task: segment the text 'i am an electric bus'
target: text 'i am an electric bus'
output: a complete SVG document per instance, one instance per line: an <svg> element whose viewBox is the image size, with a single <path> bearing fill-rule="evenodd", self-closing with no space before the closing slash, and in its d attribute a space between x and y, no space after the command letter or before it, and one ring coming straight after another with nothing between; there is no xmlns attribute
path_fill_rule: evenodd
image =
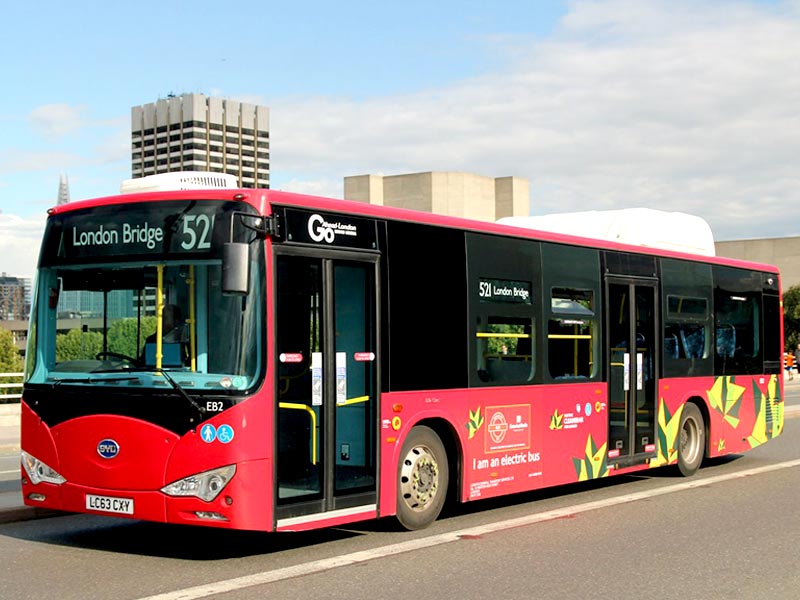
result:
<svg viewBox="0 0 800 600"><path fill-rule="evenodd" d="M163 522L266 531L302 530L394 515L408 529L424 528L436 519L446 499L464 502L670 465L691 476L705 458L744 452L782 433L783 423L781 357L783 340L779 273L775 267L679 251L624 244L550 232L268 190L213 188L131 193L62 205L50 210L38 264L22 403L23 494L26 505Z"/></svg>

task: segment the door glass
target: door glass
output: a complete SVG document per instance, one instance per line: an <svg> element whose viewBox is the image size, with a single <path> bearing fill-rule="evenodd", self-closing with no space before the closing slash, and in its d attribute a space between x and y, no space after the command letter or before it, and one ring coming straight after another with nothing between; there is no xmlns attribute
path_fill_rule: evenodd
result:
<svg viewBox="0 0 800 600"><path fill-rule="evenodd" d="M325 415L323 409L323 335L324 329L322 304L323 286L322 260L296 257L279 257L277 271L277 308L278 424L278 501L289 501L321 497L324 471L321 464Z"/></svg>
<svg viewBox="0 0 800 600"><path fill-rule="evenodd" d="M609 451L619 451L618 456L629 454L629 431L628 427L630 379L631 370L629 285L609 284L609 327L608 338L610 345L609 357L610 361L609 374Z"/></svg>
<svg viewBox="0 0 800 600"><path fill-rule="evenodd" d="M336 379L335 449L335 492L349 493L374 487L375 481L374 449L375 376L376 354L374 325L374 268L373 264L347 263L337 263L334 267L334 316Z"/></svg>
<svg viewBox="0 0 800 600"><path fill-rule="evenodd" d="M635 453L652 451L651 446L655 443L654 434L656 386L655 369L655 288L644 286L635 286L636 300L636 361L637 367L636 380Z"/></svg>
<svg viewBox="0 0 800 600"><path fill-rule="evenodd" d="M655 337L656 330L655 297L656 288L644 285L625 284L609 284L609 360L609 451L613 452L612 456L626 456L654 451L654 438L656 390Z"/></svg>

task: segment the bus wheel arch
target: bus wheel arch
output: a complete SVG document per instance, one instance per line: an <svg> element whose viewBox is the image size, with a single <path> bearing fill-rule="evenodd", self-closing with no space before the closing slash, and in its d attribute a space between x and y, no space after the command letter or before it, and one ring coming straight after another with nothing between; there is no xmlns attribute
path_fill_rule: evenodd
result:
<svg viewBox="0 0 800 600"><path fill-rule="evenodd" d="M678 457L678 469L683 476L689 477L696 473L705 457L707 448L707 427L708 419L703 410L702 404L697 403L695 399L690 399L684 405L679 426L677 443Z"/></svg>
<svg viewBox="0 0 800 600"><path fill-rule="evenodd" d="M397 479L396 516L401 525L407 530L415 530L427 527L438 517L452 488L457 487L459 466L459 453L452 433L446 422L438 420L426 420L414 425L406 437L401 449L398 462Z"/></svg>

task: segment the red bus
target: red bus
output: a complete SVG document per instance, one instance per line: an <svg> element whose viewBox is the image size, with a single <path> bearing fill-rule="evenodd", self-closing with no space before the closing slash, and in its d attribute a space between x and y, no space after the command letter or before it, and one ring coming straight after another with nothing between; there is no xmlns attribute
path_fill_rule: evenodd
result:
<svg viewBox="0 0 800 600"><path fill-rule="evenodd" d="M22 403L22 491L26 505L155 521L263 531L302 530L394 515L406 529L423 528L436 519L446 499L463 502L673 465L688 477L706 458L744 452L782 433L782 318L779 273L775 267L720 258L697 256L357 203L265 190L200 189L138 193L71 203L50 210L38 264Z"/></svg>

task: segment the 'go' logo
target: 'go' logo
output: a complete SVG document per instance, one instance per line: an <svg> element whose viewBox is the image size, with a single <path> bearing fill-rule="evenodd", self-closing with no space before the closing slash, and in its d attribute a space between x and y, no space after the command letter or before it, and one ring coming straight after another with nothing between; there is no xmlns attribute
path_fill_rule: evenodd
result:
<svg viewBox="0 0 800 600"><path fill-rule="evenodd" d="M335 232L324 220L322 216L315 214L308 219L308 232L311 239L316 242L320 242L324 241L328 243L333 243L335 236Z"/></svg>

